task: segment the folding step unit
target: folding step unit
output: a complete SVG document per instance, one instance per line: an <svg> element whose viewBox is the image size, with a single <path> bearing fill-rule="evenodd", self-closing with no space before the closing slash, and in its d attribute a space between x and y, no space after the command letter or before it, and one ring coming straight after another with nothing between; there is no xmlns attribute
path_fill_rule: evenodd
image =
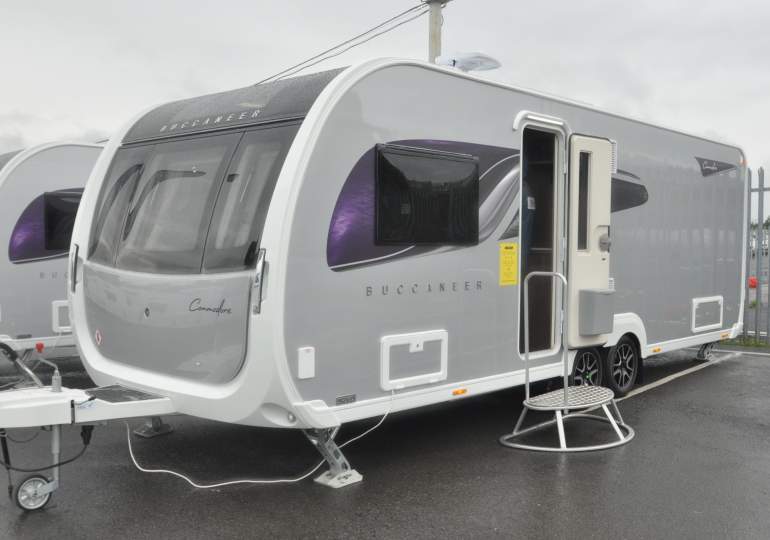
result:
<svg viewBox="0 0 770 540"><path fill-rule="evenodd" d="M624 423L616 404L613 391L602 386L573 386L569 384L569 365L566 335L565 337L567 305L563 306L562 314L561 338L563 365L563 388L533 397L530 393L529 303L528 288L530 279L534 277L546 277L559 280L562 285L562 292L567 290L567 281L562 273L538 271L529 273L524 280L524 324L525 398L522 411L512 432L499 438L499 442L504 446L527 450L557 452L577 452L608 449L628 443L635 435L633 429ZM617 439L606 443L595 445L571 446L567 444L563 422L568 419L585 419L607 423L612 427ZM557 426L560 447L520 443L521 436L555 425ZM524 428L524 421L529 410L536 411L548 411L554 413L554 419ZM605 416L588 414L589 410L601 409ZM563 294L565 305L567 295Z"/></svg>

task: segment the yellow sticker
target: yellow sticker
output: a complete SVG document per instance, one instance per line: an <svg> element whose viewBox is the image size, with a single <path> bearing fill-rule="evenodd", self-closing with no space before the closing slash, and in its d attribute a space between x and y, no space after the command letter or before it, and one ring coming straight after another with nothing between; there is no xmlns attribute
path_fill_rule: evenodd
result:
<svg viewBox="0 0 770 540"><path fill-rule="evenodd" d="M505 286L518 285L518 242L504 242L499 244L499 286Z"/></svg>

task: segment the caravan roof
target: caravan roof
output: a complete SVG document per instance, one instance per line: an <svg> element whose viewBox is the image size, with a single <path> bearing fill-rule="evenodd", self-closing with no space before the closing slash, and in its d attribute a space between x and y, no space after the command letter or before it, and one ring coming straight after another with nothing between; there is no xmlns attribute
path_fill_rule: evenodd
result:
<svg viewBox="0 0 770 540"><path fill-rule="evenodd" d="M0 154L0 170L8 163L18 154L23 151L21 150L16 150L18 151L14 151L3 154Z"/></svg>
<svg viewBox="0 0 770 540"><path fill-rule="evenodd" d="M174 102L162 105L145 114L130 130L123 139L123 143L132 143L185 134L208 132L263 123L301 118L305 116L322 90L343 69L337 69L238 89Z"/></svg>

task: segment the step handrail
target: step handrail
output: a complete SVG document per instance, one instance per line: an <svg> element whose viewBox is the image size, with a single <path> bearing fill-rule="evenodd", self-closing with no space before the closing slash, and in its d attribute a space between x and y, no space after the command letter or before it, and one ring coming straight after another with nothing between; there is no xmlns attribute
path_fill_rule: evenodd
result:
<svg viewBox="0 0 770 540"><path fill-rule="evenodd" d="M523 283L524 293L524 303L525 307L523 311L524 321L524 339L525 385L525 398L528 402L530 398L530 390L529 357L530 353L529 340L529 283L532 277L550 277L551 279L558 278L562 284L562 302L560 317L560 338L562 350L563 364L564 370L563 374L564 384L564 400L565 406L568 402L568 390L569 382L567 344L565 337L567 322L567 291L568 283L566 278L562 273L551 271L533 271L526 275Z"/></svg>

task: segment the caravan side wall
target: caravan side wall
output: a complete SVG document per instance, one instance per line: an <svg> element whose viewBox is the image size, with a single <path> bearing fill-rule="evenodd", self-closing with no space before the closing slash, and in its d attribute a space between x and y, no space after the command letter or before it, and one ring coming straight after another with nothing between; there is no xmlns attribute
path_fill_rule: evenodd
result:
<svg viewBox="0 0 770 540"><path fill-rule="evenodd" d="M37 340L49 345L74 345L71 336L58 336L53 327L53 301L67 303L66 282L68 248L50 249L46 247L44 211L44 198L46 193L75 189L73 197L77 199L101 150L100 146L84 144L53 144L30 149L18 154L0 172L0 303L0 341L14 349L33 346ZM61 326L68 325L66 305L60 309Z"/></svg>
<svg viewBox="0 0 770 540"><path fill-rule="evenodd" d="M670 342L703 333L704 329L733 329L740 317L745 175L742 155L738 149L533 94L521 92L419 65L385 65L356 81L332 107L314 139L294 208L285 276L284 321L286 357L298 391L305 400L321 400L341 411L390 394L381 383L381 341L383 337L444 330L447 337L446 379L402 390L426 394L439 387L439 394L425 401L451 400L451 389L469 382L490 382L499 388L523 367L518 348L518 286L500 286L500 244L519 209L518 193L484 186L483 170L481 185L488 205L504 203L506 207L497 212L481 207L482 240L475 246L449 246L398 253L374 245L373 217L360 220L361 214L373 214L374 172L372 152L376 144L391 142L426 148L441 148L473 154L486 153L485 165L492 182L504 182L506 177L491 170L497 166L516 173L522 133L512 130L513 119L523 110L564 118L572 132L614 139L620 146L618 180L648 194L629 208L619 203L612 214L611 272L617 289L615 313L641 318L647 344ZM715 326L715 303L695 309L706 324L693 324L693 300L722 296L722 323ZM425 372L438 365L439 352L426 352ZM535 364L554 366L559 357L542 358ZM534 372L536 377L558 374L558 370Z"/></svg>

